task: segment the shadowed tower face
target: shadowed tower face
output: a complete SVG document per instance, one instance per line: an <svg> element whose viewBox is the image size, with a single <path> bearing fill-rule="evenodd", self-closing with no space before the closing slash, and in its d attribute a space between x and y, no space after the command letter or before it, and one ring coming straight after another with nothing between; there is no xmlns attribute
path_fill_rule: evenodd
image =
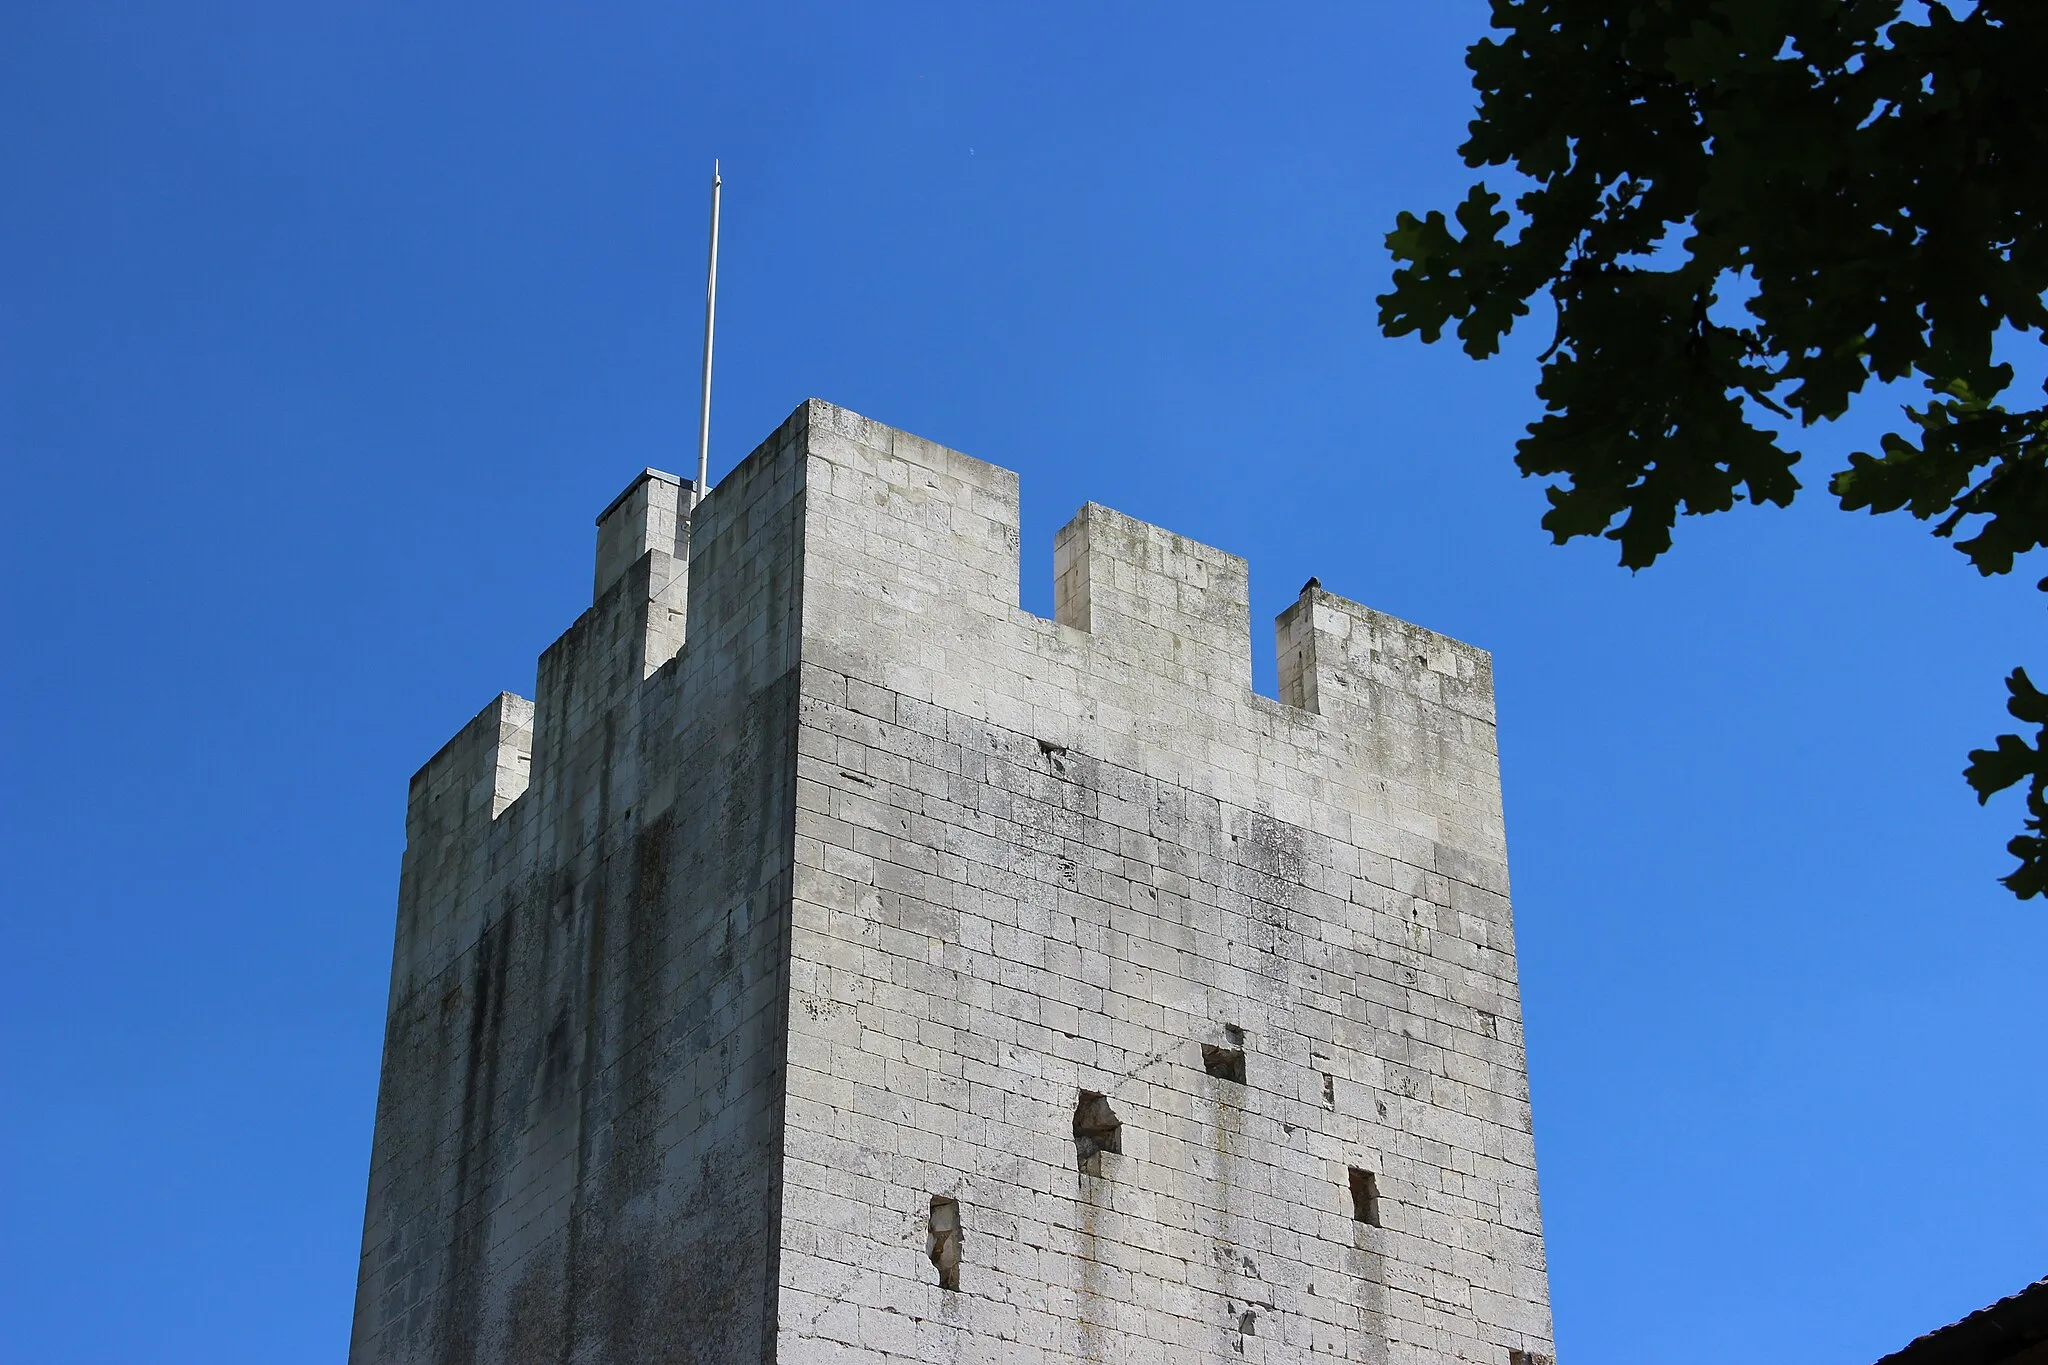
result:
<svg viewBox="0 0 2048 1365"><path fill-rule="evenodd" d="M649 470L600 518L595 603L541 658L535 701L500 695L414 777L351 1359L357 1365L1010 1362L1546 1362L1551 1335L1516 981L1488 655L1311 587L1279 619L1280 701L1252 693L1245 562L1090 504L1057 537L1055 620L1020 610L1017 482L1013 474L814 400L709 494Z"/></svg>

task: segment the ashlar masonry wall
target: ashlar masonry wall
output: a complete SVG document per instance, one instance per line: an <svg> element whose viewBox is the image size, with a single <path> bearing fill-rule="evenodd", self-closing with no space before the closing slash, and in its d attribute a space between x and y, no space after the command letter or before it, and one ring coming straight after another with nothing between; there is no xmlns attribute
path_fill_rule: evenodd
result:
<svg viewBox="0 0 2048 1365"><path fill-rule="evenodd" d="M1091 504L1059 535L1055 621L1021 611L1015 475L813 401L695 507L674 480L645 475L601 523L597 603L542 660L538 705L501 696L415 778L352 1361L836 1362L1543 1361L1551 1350L1486 654L1314 589L1280 618L1281 701L1252 693L1245 563Z"/></svg>

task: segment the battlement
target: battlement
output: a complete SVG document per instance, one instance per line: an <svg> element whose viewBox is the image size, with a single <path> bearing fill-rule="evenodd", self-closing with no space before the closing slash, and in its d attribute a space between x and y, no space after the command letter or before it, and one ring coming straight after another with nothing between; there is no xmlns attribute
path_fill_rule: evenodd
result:
<svg viewBox="0 0 2048 1365"><path fill-rule="evenodd" d="M493 820L525 792L530 774L533 722L533 703L510 693L500 693L413 776L408 790L408 842L418 842L476 827L480 822Z"/></svg>
<svg viewBox="0 0 2048 1365"><path fill-rule="evenodd" d="M1550 1332L1517 999L1489 655L1311 585L1277 619L1279 700L1253 692L1249 568L1242 558L1090 502L1054 537L1052 617L1021 608L1018 477L1012 472L813 399L710 490L646 469L597 518L592 604L539 658L533 701L502 693L421 769L412 787L352 1365L537 1358L601 1362L991 1359L1082 1365L1108 1358L1493 1363L1545 1357Z"/></svg>
<svg viewBox="0 0 2048 1365"><path fill-rule="evenodd" d="M598 537L593 597L594 602L648 551L659 550L686 568L690 518L698 495L694 482L648 467L600 513L597 519Z"/></svg>
<svg viewBox="0 0 2048 1365"><path fill-rule="evenodd" d="M1491 660L1487 652L1330 593L1312 582L1276 620L1280 700L1318 714L1342 715L1368 725L1400 697L1440 706L1485 724L1495 723Z"/></svg>
<svg viewBox="0 0 2048 1365"><path fill-rule="evenodd" d="M1161 660L1177 677L1197 679L1229 692L1251 688L1251 656L1248 567L1243 559L1089 502L1055 537L1055 619L1060 623L1109 638L1128 635L1131 657Z"/></svg>
<svg viewBox="0 0 2048 1365"><path fill-rule="evenodd" d="M598 516L593 607L543 655L527 742L546 781L566 768L565 747L644 686L729 686L742 674L757 687L802 655L825 662L845 651L926 702L977 691L991 658L1070 687L1086 672L1148 682L1143 711L1104 719L1109 726L1199 743L1213 736L1186 728L1187 713L1218 697L1242 706L1247 727L1271 722L1273 710L1252 692L1248 567L1245 559L1089 502L1054 537L1055 612L1051 624L1020 609L1019 481L1013 472L812 399L700 501L692 482L646 469ZM1485 652L1312 586L1276 620L1281 703L1304 721L1303 743L1377 748L1376 764L1394 777L1428 779L1428 756L1404 744L1410 734L1493 727L1492 665ZM423 811L483 787L504 792L494 816L525 790L495 745L452 741Z"/></svg>

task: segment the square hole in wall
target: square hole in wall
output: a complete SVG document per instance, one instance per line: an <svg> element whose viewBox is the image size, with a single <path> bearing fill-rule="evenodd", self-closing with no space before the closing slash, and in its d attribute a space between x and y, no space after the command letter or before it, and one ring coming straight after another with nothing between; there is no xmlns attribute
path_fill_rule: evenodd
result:
<svg viewBox="0 0 2048 1365"><path fill-rule="evenodd" d="M1121 1153L1120 1121L1105 1096L1097 1092L1082 1090L1079 1095L1073 1122L1073 1132L1079 1168L1085 1173L1101 1175L1101 1152Z"/></svg>
<svg viewBox="0 0 2048 1365"><path fill-rule="evenodd" d="M956 1200L936 1195L931 1201L927 1244L928 1256L938 1273L940 1286L947 1290L958 1291L962 1233L959 1204Z"/></svg>
<svg viewBox="0 0 2048 1365"><path fill-rule="evenodd" d="M1210 1076L1234 1082L1241 1085L1246 1082L1246 1069L1245 1052L1241 1047L1227 1047L1204 1044L1202 1050L1204 1069Z"/></svg>
<svg viewBox="0 0 2048 1365"><path fill-rule="evenodd" d="M1349 1187L1352 1200L1354 1221L1373 1226L1380 1226L1380 1194L1377 1178L1374 1173L1358 1167L1350 1167L1349 1172Z"/></svg>

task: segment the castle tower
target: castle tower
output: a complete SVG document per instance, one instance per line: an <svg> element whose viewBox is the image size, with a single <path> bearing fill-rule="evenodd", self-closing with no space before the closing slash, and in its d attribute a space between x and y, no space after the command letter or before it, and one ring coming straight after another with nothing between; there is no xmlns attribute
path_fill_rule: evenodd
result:
<svg viewBox="0 0 2048 1365"><path fill-rule="evenodd" d="M500 695L413 778L351 1360L356 1365L866 1365L870 1363L1537 1362L1552 1350L1509 904L1489 656L1312 587L1278 619L1281 701L1254 694L1244 561L1090 504L1057 536L1055 620L1019 609L1018 483L1011 473L814 400L698 503L691 485L649 470L599 518L595 603L540 659L535 701Z"/></svg>

